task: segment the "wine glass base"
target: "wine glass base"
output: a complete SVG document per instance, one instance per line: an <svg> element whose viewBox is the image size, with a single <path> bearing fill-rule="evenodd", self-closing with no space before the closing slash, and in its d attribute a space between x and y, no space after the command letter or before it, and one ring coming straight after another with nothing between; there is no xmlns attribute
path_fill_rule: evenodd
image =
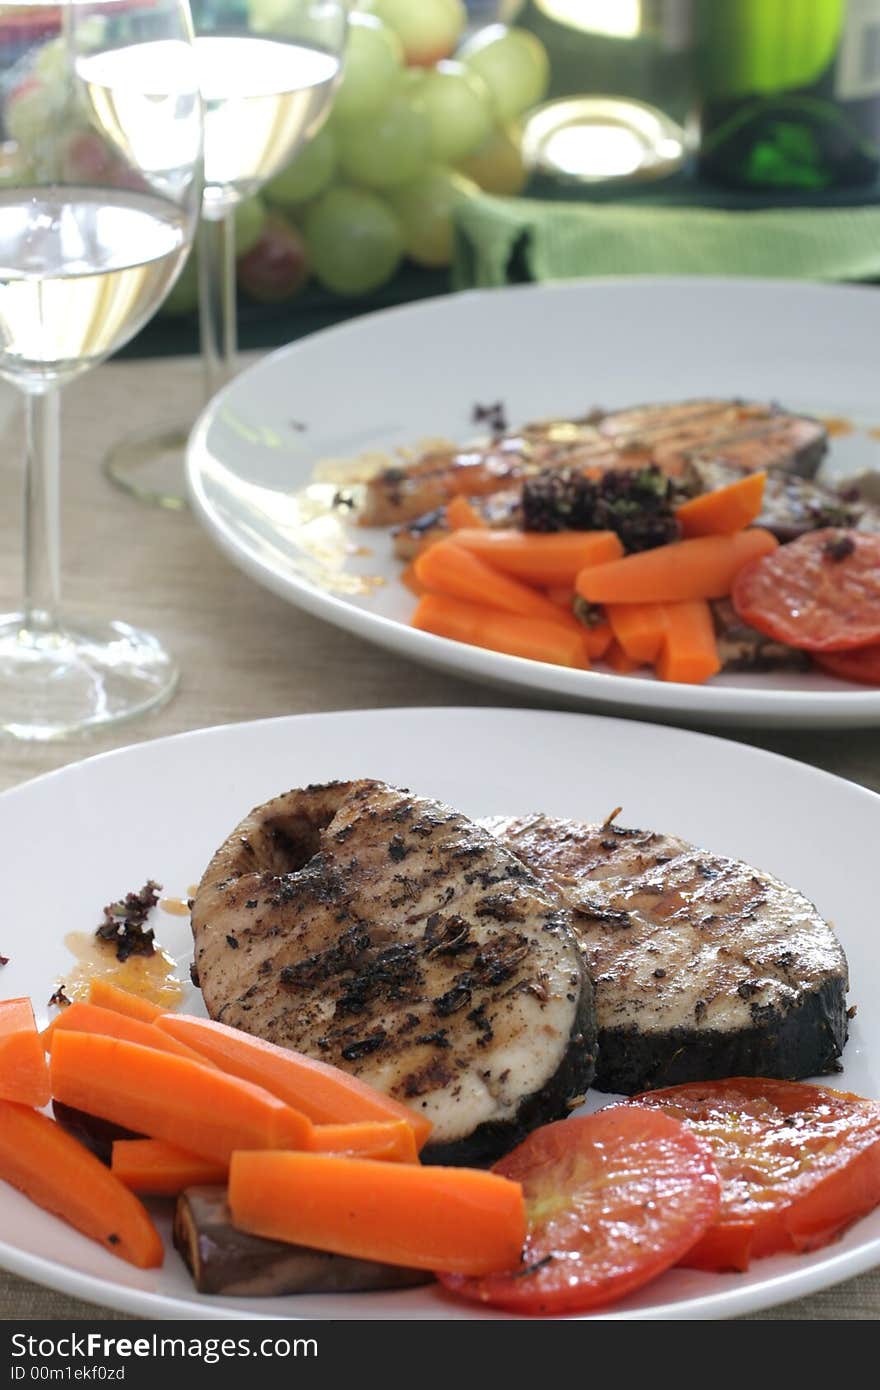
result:
<svg viewBox="0 0 880 1390"><path fill-rule="evenodd" d="M184 471L184 464L189 428L181 422L162 429L154 427L128 435L112 447L105 456L103 465L105 474L118 486L144 503L172 510L181 510L187 507Z"/></svg>
<svg viewBox="0 0 880 1390"><path fill-rule="evenodd" d="M21 615L0 615L0 733L24 741L48 741L100 730L143 713L165 702L175 692L179 668L155 637L121 622L67 625L44 630L26 628Z"/></svg>

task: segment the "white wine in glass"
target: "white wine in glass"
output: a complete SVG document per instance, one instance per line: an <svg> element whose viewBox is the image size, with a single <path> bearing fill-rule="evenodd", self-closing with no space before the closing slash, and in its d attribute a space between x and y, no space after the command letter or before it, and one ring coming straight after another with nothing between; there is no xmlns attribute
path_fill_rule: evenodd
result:
<svg viewBox="0 0 880 1390"><path fill-rule="evenodd" d="M201 190L202 114L189 11L185 0L68 0L60 5L27 2L0 7L0 375L22 391L26 415L24 590L22 610L0 617L0 731L24 739L48 739L93 729L138 713L168 697L177 681L175 664L156 639L122 622L86 623L60 614L59 388L121 346L150 318L173 283L192 244Z"/></svg>
<svg viewBox="0 0 880 1390"><path fill-rule="evenodd" d="M199 242L199 302L205 400L209 400L234 374L237 343L234 216L237 204L259 191L318 132L328 114L340 75L348 22L346 0L192 0L195 44L205 115L205 181ZM105 466L112 479L142 499L172 508L185 506L183 460L190 424L124 438L110 453Z"/></svg>

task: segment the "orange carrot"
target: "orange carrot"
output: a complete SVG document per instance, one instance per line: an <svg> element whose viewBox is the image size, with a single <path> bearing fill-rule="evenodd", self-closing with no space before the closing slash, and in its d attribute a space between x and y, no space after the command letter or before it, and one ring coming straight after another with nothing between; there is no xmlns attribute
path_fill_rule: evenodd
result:
<svg viewBox="0 0 880 1390"><path fill-rule="evenodd" d="M456 641L519 657L551 664L584 669L589 665L583 629L573 619L571 626L563 625L558 619L564 617L560 610L557 620L552 622L507 613L438 594L427 594L420 601L410 623L417 629Z"/></svg>
<svg viewBox="0 0 880 1390"><path fill-rule="evenodd" d="M54 1037L57 1032L69 1030L84 1033L104 1035L186 1057L203 1065L211 1065L194 1051L174 1039L151 1024L90 1003L76 1001L56 1017L42 1033L41 1038L46 1051L51 1052Z"/></svg>
<svg viewBox="0 0 880 1390"><path fill-rule="evenodd" d="M545 591L548 598L561 609L569 614L572 610L573 602L575 597L574 588L570 585L548 586Z"/></svg>
<svg viewBox="0 0 880 1390"><path fill-rule="evenodd" d="M206 1184L213 1185L226 1184L228 1166L205 1159L159 1140L150 1139L114 1140L112 1148L111 1172L130 1190L144 1195L161 1196L174 1196L189 1186Z"/></svg>
<svg viewBox="0 0 880 1390"><path fill-rule="evenodd" d="M721 667L712 615L707 601L698 600L666 605L666 627L661 650L655 667L662 680L682 683L703 683L718 672Z"/></svg>
<svg viewBox="0 0 880 1390"><path fill-rule="evenodd" d="M752 524L761 513L767 473L756 472L726 486L693 498L676 508L676 513L684 538L721 534L732 534Z"/></svg>
<svg viewBox="0 0 880 1390"><path fill-rule="evenodd" d="M46 1106L51 1096L48 1069L40 1036L37 1030L31 1001L25 997L0 1001L0 1098L36 1108Z"/></svg>
<svg viewBox="0 0 880 1390"><path fill-rule="evenodd" d="M642 603L608 605L607 610L609 623L617 643L631 660L639 665L653 662L659 653L662 644L665 627L665 609L662 604Z"/></svg>
<svg viewBox="0 0 880 1390"><path fill-rule="evenodd" d="M588 656L593 659L600 659L605 657L614 640L614 636L610 624L605 620L591 625L583 624L584 639Z"/></svg>
<svg viewBox="0 0 880 1390"><path fill-rule="evenodd" d="M624 554L623 546L615 533L609 531L540 533L526 533L516 530L490 530L485 528L456 531L454 543L474 554L497 570L530 584L546 586L571 585L580 571L585 568L621 559Z"/></svg>
<svg viewBox="0 0 880 1390"><path fill-rule="evenodd" d="M234 1148L300 1148L309 1145L311 1126L306 1117L260 1087L188 1059L101 1035L60 1031L53 1038L50 1069L53 1096L62 1102L145 1136L158 1139L217 1162L225 1164Z"/></svg>
<svg viewBox="0 0 880 1390"><path fill-rule="evenodd" d="M622 675L628 675L644 664L631 658L616 641L612 641L604 657L606 664L615 672Z"/></svg>
<svg viewBox="0 0 880 1390"><path fill-rule="evenodd" d="M95 977L90 982L88 1003L112 1010L147 1023L153 1023L163 1012L162 1008L144 997L123 989L100 977Z"/></svg>
<svg viewBox="0 0 880 1390"><path fill-rule="evenodd" d="M582 621L578 616L574 618L583 636L588 658L600 658L604 656L613 641L613 634L609 623L603 619L590 623ZM550 601L556 604L569 616L574 616L573 604L576 596L574 591L570 586L549 587L545 591Z"/></svg>
<svg viewBox="0 0 880 1390"><path fill-rule="evenodd" d="M583 570L577 578L576 587L579 594L590 602L607 603L663 603L722 597L729 593L735 576L744 565L776 549L779 543L771 533L759 528L753 528L728 536L711 536L684 540L630 555L621 560Z"/></svg>
<svg viewBox="0 0 880 1390"><path fill-rule="evenodd" d="M484 518L464 495L457 495L446 506L446 519L451 529L456 532L463 529L487 529L487 524Z"/></svg>
<svg viewBox="0 0 880 1390"><path fill-rule="evenodd" d="M374 1120L385 1121L404 1120L412 1127L419 1147L425 1143L432 1129L430 1121L348 1073L318 1060L264 1041L212 1020L176 1014L165 1014L157 1025L204 1056L231 1075L259 1085L318 1124Z"/></svg>
<svg viewBox="0 0 880 1390"><path fill-rule="evenodd" d="M323 1153L337 1153L380 1160L414 1163L418 1161L418 1153L412 1126L404 1121L363 1121L351 1123L314 1125L312 1130L310 1150Z"/></svg>
<svg viewBox="0 0 880 1390"><path fill-rule="evenodd" d="M161 1238L141 1202L87 1149L51 1119L29 1108L0 1100L0 1178L23 1192L31 1201L58 1216L114 1254L143 1269L161 1266L164 1253Z"/></svg>
<svg viewBox="0 0 880 1390"><path fill-rule="evenodd" d="M545 595L498 571L458 543L457 538L437 542L415 559L414 566L416 575L429 591L520 616L559 622L565 619L558 608Z"/></svg>
<svg viewBox="0 0 880 1390"><path fill-rule="evenodd" d="M229 1203L234 1225L251 1233L360 1258L419 1268L475 1274L511 1269L519 1264L526 1226L521 1184L484 1170L398 1164L309 1153L268 1154L239 1152L232 1156L229 1181Z"/></svg>
<svg viewBox="0 0 880 1390"><path fill-rule="evenodd" d="M419 597L423 596L427 591L424 585L418 579L415 572L414 564L410 562L401 573L400 579L403 584L414 596Z"/></svg>

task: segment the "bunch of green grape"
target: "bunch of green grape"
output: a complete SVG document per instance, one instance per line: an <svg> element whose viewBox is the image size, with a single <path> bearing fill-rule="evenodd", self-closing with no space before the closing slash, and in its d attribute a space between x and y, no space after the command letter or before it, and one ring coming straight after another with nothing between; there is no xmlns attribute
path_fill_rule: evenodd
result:
<svg viewBox="0 0 880 1390"><path fill-rule="evenodd" d="M478 187L500 194L518 194L526 181L514 122L545 95L549 75L547 54L537 37L524 30L491 26L460 47L467 19L463 0L367 0L352 16L343 75L328 122L307 147L264 189L264 202L302 236L310 269L322 287L348 297L375 291L392 276L405 256L423 267L444 267L450 263L453 245L452 210L457 199Z"/></svg>
<svg viewBox="0 0 880 1390"><path fill-rule="evenodd" d="M328 122L287 168L267 184L261 195L241 203L235 212L238 283L247 297L271 304L296 295L312 275L327 290L346 297L368 294L390 279L406 256L422 267L440 268L450 264L453 246L452 211L456 200L479 188L507 196L520 192L526 180L516 129L518 117L545 96L549 75L548 55L539 40L528 31L494 24L462 43L468 17L462 0L361 0L352 15L343 74ZM90 129L87 110L58 105L67 89L55 80L66 59L63 44L50 39L18 76L7 97L7 143L0 183L56 178L87 183L114 183L105 143ZM170 314L190 313L197 305L196 259L192 255L162 308ZM248 0L255 28L263 14L267 32L278 26L277 0ZM56 127L63 122L70 134L60 146Z"/></svg>

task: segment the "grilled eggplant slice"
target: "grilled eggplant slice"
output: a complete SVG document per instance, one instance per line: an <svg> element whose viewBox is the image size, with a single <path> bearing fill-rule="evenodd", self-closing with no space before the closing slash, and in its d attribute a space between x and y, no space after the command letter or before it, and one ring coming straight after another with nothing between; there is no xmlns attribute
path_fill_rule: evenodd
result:
<svg viewBox="0 0 880 1390"><path fill-rule="evenodd" d="M772 468L767 475L762 512L755 523L772 532L784 544L810 531L830 527L856 528L875 531L880 529L880 508L858 495L858 490L845 487L840 490L791 473ZM746 475L747 470L723 459L698 457L690 460L686 477L687 489L693 495L713 491L737 481Z"/></svg>
<svg viewBox="0 0 880 1390"><path fill-rule="evenodd" d="M771 875L668 836L609 825L585 825L538 816L485 822L547 885L557 887L574 911L574 924L594 979L599 1035L597 1089L628 1094L689 1081L748 1074L793 1079L835 1071L847 1037L847 964L841 944L810 902Z"/></svg>
<svg viewBox="0 0 880 1390"><path fill-rule="evenodd" d="M344 1068L430 1118L435 1130L422 1158L445 1162L485 1162L508 1150L534 1125L565 1115L569 1101L589 1087L595 1069L595 1018L592 989L566 908L553 888L545 889L495 837L448 807L370 780L292 790L250 813L217 851L198 888L192 910L196 968L208 1013L229 1025Z"/></svg>
<svg viewBox="0 0 880 1390"><path fill-rule="evenodd" d="M57 1123L81 1143L102 1162L109 1166L111 1162L113 1143L118 1140L128 1140L143 1137L135 1133L104 1119L97 1117L53 1099L52 1104L53 1115Z"/></svg>
<svg viewBox="0 0 880 1390"><path fill-rule="evenodd" d="M308 1293L375 1291L411 1287L431 1282L431 1276L422 1271L351 1258L254 1236L232 1226L224 1187L193 1187L182 1193L177 1200L173 1228L174 1243L192 1275L197 1292L235 1296L273 1296Z"/></svg>

